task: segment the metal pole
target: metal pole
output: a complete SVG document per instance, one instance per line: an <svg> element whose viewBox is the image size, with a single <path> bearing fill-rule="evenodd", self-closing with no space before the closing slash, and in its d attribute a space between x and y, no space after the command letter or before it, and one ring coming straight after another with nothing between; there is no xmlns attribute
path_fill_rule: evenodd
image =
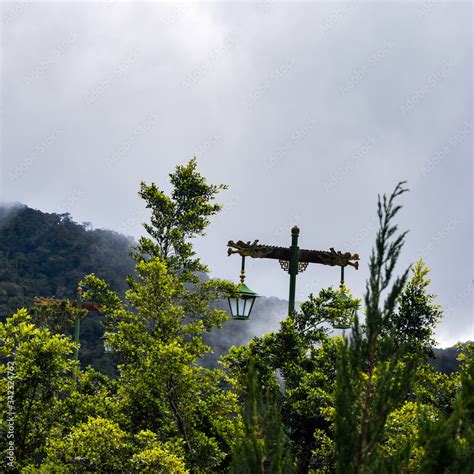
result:
<svg viewBox="0 0 474 474"><path fill-rule="evenodd" d="M240 281L243 285L245 278L245 256L242 256L241 272L240 277Z"/></svg>
<svg viewBox="0 0 474 474"><path fill-rule="evenodd" d="M80 324L80 318L82 306L82 288L78 286L77 293L77 301L76 314L74 332L74 341L77 345L79 344ZM74 350L73 359L78 362L79 348L78 346Z"/></svg>
<svg viewBox="0 0 474 474"><path fill-rule="evenodd" d="M298 273L299 251L298 243L299 229L297 226L294 226L291 231L292 239L292 244L290 248L290 258L289 269L288 273L290 274L289 299L289 309L288 311L290 315L294 312L295 306L296 279Z"/></svg>

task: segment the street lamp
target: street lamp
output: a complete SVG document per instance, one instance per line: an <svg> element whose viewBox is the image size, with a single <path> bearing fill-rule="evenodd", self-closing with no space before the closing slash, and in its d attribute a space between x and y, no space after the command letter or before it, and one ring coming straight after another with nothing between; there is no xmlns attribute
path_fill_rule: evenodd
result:
<svg viewBox="0 0 474 474"><path fill-rule="evenodd" d="M351 322L354 320L357 313L357 309L354 305L354 307L346 309L340 309L338 316L338 320L332 325L336 329L340 329L345 330L351 328ZM350 299L344 291L345 288L344 283L344 267L341 267L340 293L338 297L338 301L339 305L344 305L344 303Z"/></svg>
<svg viewBox="0 0 474 474"><path fill-rule="evenodd" d="M107 353L113 353L114 351L114 350L110 342L108 337L104 334L101 338L102 342L103 342L104 352Z"/></svg>
<svg viewBox="0 0 474 474"><path fill-rule="evenodd" d="M228 301L232 319L243 320L249 319L255 300L259 296L244 284L245 276L245 256L242 256L242 262L240 278L240 283L237 288L237 292L235 297L229 297Z"/></svg>
<svg viewBox="0 0 474 474"><path fill-rule="evenodd" d="M305 271L309 263L313 263L334 266L340 266L342 269L348 265L358 269L358 262L359 258L358 254L352 254L348 252L343 253L332 248L328 251L308 250L298 248L298 239L300 231L298 227L294 226L291 230L291 236L292 238L290 247L279 247L275 246L258 244L258 239L253 242L233 241L228 241L228 256L236 253L243 257L278 259L282 269L290 274L289 290L289 314L293 314L295 307L296 279L297 274ZM241 316L235 319L248 319L255 299L256 295L244 285L243 280L241 275L241 284L239 284L241 300L246 296L248 300L247 304L251 303L248 311L245 317ZM231 307L232 318L244 312L237 307ZM242 263L242 272L244 269L244 260Z"/></svg>

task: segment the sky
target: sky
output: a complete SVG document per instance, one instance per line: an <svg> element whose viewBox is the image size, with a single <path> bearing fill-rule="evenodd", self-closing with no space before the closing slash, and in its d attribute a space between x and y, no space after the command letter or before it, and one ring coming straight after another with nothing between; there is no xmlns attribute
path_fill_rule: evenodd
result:
<svg viewBox="0 0 474 474"><path fill-rule="evenodd" d="M474 338L473 294L472 103L472 6L470 2L417 1L379 2L225 2L215 3L101 2L39 2L25 0L1 3L1 124L0 201L18 201L46 212L69 212L76 221L138 237L148 215L137 193L141 181L154 182L168 191L168 173L196 155L200 172L212 183L227 183L230 187L219 198L225 210L214 218L206 237L197 240L196 249L214 276L237 281L241 264L237 256L227 257L227 240L258 240L263 244L290 245L290 228L300 226L300 248L357 252L361 256L360 270L347 269L346 282L355 296L363 297L369 256L377 227L376 212L377 194L390 193L399 180L407 180L410 191L402 196L398 223L401 230L409 230L397 272L423 257L432 271L430 289L446 312L435 334L441 347ZM288 298L288 277L274 260L248 259L246 284L259 294ZM323 287L339 284L338 268L314 265L298 276L296 294L299 301Z"/></svg>

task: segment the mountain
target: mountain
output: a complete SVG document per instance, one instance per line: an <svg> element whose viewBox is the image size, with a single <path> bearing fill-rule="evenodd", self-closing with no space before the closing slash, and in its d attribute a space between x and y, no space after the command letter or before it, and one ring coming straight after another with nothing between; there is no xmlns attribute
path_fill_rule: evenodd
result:
<svg viewBox="0 0 474 474"><path fill-rule="evenodd" d="M94 272L98 276L108 281L112 288L122 294L126 288L125 276L134 272L134 262L129 254L132 248L133 240L115 232L101 229L89 230L87 224L79 224L73 221L68 213L60 214L42 212L17 203L13 205L0 205L0 317L4 319L18 308L30 306L35 296L44 296L62 298L74 298L78 282L87 274Z"/></svg>
<svg viewBox="0 0 474 474"><path fill-rule="evenodd" d="M132 239L110 230L90 229L88 224L75 223L68 213L59 214L42 212L18 203L0 205L0 320L4 320L18 308L31 306L34 296L41 296L74 299L78 282L87 274L92 272L109 283L114 290L123 295L127 287L126 276L134 273L134 260L129 256L134 243ZM213 353L205 357L202 362L205 366L216 366L219 356L228 352L231 346L245 344L254 337L278 329L279 323L287 314L287 301L272 297L260 297L256 301L249 320L227 320L222 328L211 332L204 340L213 348ZM104 352L102 340L103 331L102 316L98 314L90 314L82 321L80 337L81 342L80 359L83 366L91 365L96 369L112 375L115 371L115 356ZM458 348L434 349L435 357L432 363L440 371L449 373L458 368L457 360ZM227 309L226 301L219 306ZM201 275L204 280L208 275Z"/></svg>
<svg viewBox="0 0 474 474"><path fill-rule="evenodd" d="M433 366L439 371L444 373L449 374L459 369L459 362L457 358L460 352L459 348L455 346L451 347L445 348L433 348L434 358L430 361Z"/></svg>

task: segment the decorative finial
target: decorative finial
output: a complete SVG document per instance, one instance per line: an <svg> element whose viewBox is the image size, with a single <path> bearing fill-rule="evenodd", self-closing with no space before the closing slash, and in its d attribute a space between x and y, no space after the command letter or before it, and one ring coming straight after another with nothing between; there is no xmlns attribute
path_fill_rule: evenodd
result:
<svg viewBox="0 0 474 474"><path fill-rule="evenodd" d="M299 235L300 229L295 225L291 230L292 235Z"/></svg>

